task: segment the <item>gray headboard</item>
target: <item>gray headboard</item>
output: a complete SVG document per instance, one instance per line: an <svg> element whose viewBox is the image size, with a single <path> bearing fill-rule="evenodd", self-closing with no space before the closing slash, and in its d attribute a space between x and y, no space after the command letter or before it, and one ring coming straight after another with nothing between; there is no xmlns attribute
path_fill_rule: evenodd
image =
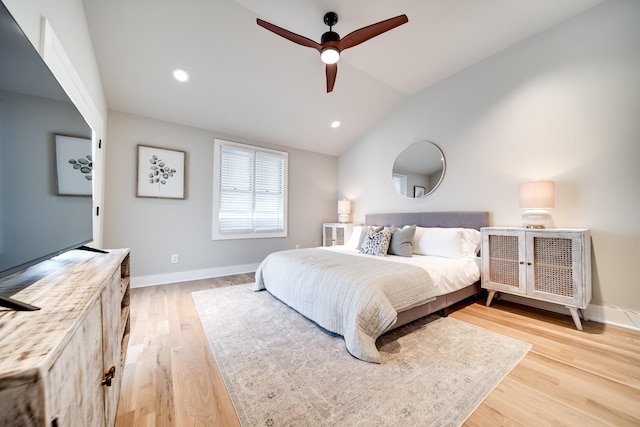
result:
<svg viewBox="0 0 640 427"><path fill-rule="evenodd" d="M453 228L458 227L478 229L489 226L489 212L477 211L454 211L450 212L423 212L401 213L365 214L365 225L372 225L387 226L394 225L398 226L409 225L416 225L424 227L440 227Z"/></svg>

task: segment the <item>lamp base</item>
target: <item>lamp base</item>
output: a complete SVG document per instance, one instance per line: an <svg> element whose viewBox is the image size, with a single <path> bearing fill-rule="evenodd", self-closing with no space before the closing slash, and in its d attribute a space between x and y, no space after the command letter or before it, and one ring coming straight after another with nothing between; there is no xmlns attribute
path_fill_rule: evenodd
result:
<svg viewBox="0 0 640 427"><path fill-rule="evenodd" d="M349 214L339 214L338 217L338 221L341 223L348 223L349 221Z"/></svg>
<svg viewBox="0 0 640 427"><path fill-rule="evenodd" d="M547 224L551 222L551 216L549 212L543 209L529 209L522 212L522 218L523 226L528 229L544 229Z"/></svg>

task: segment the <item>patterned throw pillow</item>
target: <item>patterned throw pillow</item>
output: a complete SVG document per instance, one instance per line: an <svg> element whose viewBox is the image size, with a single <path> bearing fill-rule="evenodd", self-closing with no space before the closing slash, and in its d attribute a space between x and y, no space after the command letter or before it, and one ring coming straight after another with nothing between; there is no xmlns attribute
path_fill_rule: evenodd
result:
<svg viewBox="0 0 640 427"><path fill-rule="evenodd" d="M361 232L358 244L356 250L357 248L359 252L362 248L362 246L368 231L372 231L377 232L383 229L385 227L381 227L369 226L368 227L364 227L361 231Z"/></svg>
<svg viewBox="0 0 640 427"><path fill-rule="evenodd" d="M386 256L391 238L391 233L390 229L386 228L377 231L373 227L369 227L363 241L360 253L379 256Z"/></svg>

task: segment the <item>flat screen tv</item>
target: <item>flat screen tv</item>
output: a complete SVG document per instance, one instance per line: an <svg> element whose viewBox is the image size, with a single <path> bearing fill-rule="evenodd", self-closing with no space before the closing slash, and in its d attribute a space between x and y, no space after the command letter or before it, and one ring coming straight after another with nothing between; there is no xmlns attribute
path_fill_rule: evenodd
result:
<svg viewBox="0 0 640 427"><path fill-rule="evenodd" d="M15 287L3 287L8 275L92 241L92 222L93 214L91 190L92 164L91 129L4 5L0 2L0 306L12 306L11 292L15 292Z"/></svg>

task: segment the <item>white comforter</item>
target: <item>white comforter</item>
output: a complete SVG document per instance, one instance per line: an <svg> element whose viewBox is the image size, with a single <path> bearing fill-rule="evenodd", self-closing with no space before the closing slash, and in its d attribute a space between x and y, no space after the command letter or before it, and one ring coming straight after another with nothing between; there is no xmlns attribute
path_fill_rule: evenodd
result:
<svg viewBox="0 0 640 427"><path fill-rule="evenodd" d="M344 337L347 349L353 356L365 361L379 363L380 357L374 341L396 323L398 311L406 310L434 299L438 292L429 274L422 268L406 264L389 262L370 256L356 256L318 248L310 249L282 251L270 254L261 264L256 273L256 283L254 290L266 289L273 295L322 327Z"/></svg>

